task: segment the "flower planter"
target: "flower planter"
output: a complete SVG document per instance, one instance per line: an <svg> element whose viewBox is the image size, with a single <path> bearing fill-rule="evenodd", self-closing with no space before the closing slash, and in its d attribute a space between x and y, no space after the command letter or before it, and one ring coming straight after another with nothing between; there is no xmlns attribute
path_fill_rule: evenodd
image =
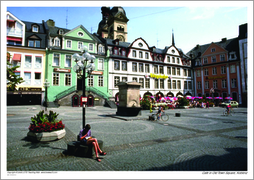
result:
<svg viewBox="0 0 254 180"><path fill-rule="evenodd" d="M33 141L40 141L44 142L48 141L52 141L63 138L64 137L66 133L65 129L60 129L62 130L59 130L51 132L41 132L37 133L29 131L27 134L28 139L32 140Z"/></svg>

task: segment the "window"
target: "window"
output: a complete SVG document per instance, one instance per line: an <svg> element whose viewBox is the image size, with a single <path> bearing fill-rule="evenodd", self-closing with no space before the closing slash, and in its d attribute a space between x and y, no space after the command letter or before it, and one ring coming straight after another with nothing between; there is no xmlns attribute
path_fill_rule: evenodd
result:
<svg viewBox="0 0 254 180"><path fill-rule="evenodd" d="M157 74L158 74L158 66L156 65L154 65L154 73Z"/></svg>
<svg viewBox="0 0 254 180"><path fill-rule="evenodd" d="M65 74L65 86L71 86L71 74Z"/></svg>
<svg viewBox="0 0 254 180"><path fill-rule="evenodd" d="M203 70L205 71L204 72L205 76L208 76L209 74L209 72L207 68Z"/></svg>
<svg viewBox="0 0 254 180"><path fill-rule="evenodd" d="M104 59L99 58L98 61L98 70L103 70L104 68Z"/></svg>
<svg viewBox="0 0 254 180"><path fill-rule="evenodd" d="M122 81L125 82L127 82L127 77L122 77Z"/></svg>
<svg viewBox="0 0 254 180"><path fill-rule="evenodd" d="M160 74L164 74L164 70L163 66L159 66L159 70Z"/></svg>
<svg viewBox="0 0 254 180"><path fill-rule="evenodd" d="M236 72L235 67L235 65L231 65L230 68L230 73L235 73Z"/></svg>
<svg viewBox="0 0 254 180"><path fill-rule="evenodd" d="M191 89L192 89L192 86L191 81L188 81L188 88Z"/></svg>
<svg viewBox="0 0 254 180"><path fill-rule="evenodd" d="M137 79L138 78L133 77L132 81L134 82L138 82Z"/></svg>
<svg viewBox="0 0 254 180"><path fill-rule="evenodd" d="M177 58L177 64L180 64L180 60L181 59Z"/></svg>
<svg viewBox="0 0 254 180"><path fill-rule="evenodd" d="M98 79L98 85L99 87L103 87L104 86L103 77L104 76L99 76Z"/></svg>
<svg viewBox="0 0 254 180"><path fill-rule="evenodd" d="M139 58L143 58L143 52L141 51L139 51Z"/></svg>
<svg viewBox="0 0 254 180"><path fill-rule="evenodd" d="M217 67L213 67L212 70L212 75L216 75L217 73Z"/></svg>
<svg viewBox="0 0 254 180"><path fill-rule="evenodd" d="M221 66L221 74L226 74L226 66Z"/></svg>
<svg viewBox="0 0 254 180"><path fill-rule="evenodd" d="M84 35L83 32L78 32L78 36L82 37Z"/></svg>
<svg viewBox="0 0 254 180"><path fill-rule="evenodd" d="M187 89L187 81L184 81L184 89Z"/></svg>
<svg viewBox="0 0 254 180"><path fill-rule="evenodd" d="M213 88L216 89L218 88L217 84L217 80L213 80Z"/></svg>
<svg viewBox="0 0 254 180"><path fill-rule="evenodd" d="M177 75L181 76L179 75L181 75L180 72L180 68L177 68Z"/></svg>
<svg viewBox="0 0 254 180"><path fill-rule="evenodd" d="M200 70L195 71L197 72L197 77L200 77L201 76L200 71Z"/></svg>
<svg viewBox="0 0 254 180"><path fill-rule="evenodd" d="M104 46L100 45L99 46L98 51L99 53L103 53L104 51Z"/></svg>
<svg viewBox="0 0 254 180"><path fill-rule="evenodd" d="M60 40L58 38L54 40L54 45L58 47L60 46Z"/></svg>
<svg viewBox="0 0 254 180"><path fill-rule="evenodd" d="M118 55L118 49L116 48L114 48L114 54L117 55Z"/></svg>
<svg viewBox="0 0 254 180"><path fill-rule="evenodd" d="M136 57L136 52L137 51L133 50L132 55L134 57Z"/></svg>
<svg viewBox="0 0 254 180"><path fill-rule="evenodd" d="M204 64L207 64L208 62L208 58L204 58L203 61L204 59Z"/></svg>
<svg viewBox="0 0 254 180"><path fill-rule="evenodd" d="M59 73L53 73L53 86L58 86L59 84Z"/></svg>
<svg viewBox="0 0 254 180"><path fill-rule="evenodd" d="M94 82L93 77L94 76L90 75L88 77L88 85L89 87L93 87L94 86Z"/></svg>
<svg viewBox="0 0 254 180"><path fill-rule="evenodd" d="M82 49L80 48L84 45L83 44L82 42L78 42L78 49Z"/></svg>
<svg viewBox="0 0 254 180"><path fill-rule="evenodd" d="M231 79L231 86L232 88L236 88L237 87L236 80L236 79Z"/></svg>
<svg viewBox="0 0 254 180"><path fill-rule="evenodd" d="M159 83L158 79L154 79L155 89L158 89L159 87Z"/></svg>
<svg viewBox="0 0 254 180"><path fill-rule="evenodd" d="M144 88L144 78L139 78L139 83L141 84L141 88Z"/></svg>
<svg viewBox="0 0 254 180"><path fill-rule="evenodd" d="M184 69L184 76L187 76L187 69Z"/></svg>
<svg viewBox="0 0 254 180"><path fill-rule="evenodd" d="M209 81L205 81L205 89L209 89Z"/></svg>
<svg viewBox="0 0 254 180"><path fill-rule="evenodd" d="M181 81L179 79L177 82L177 89L181 89Z"/></svg>
<svg viewBox="0 0 254 180"><path fill-rule="evenodd" d="M160 79L160 89L164 89L164 79Z"/></svg>
<svg viewBox="0 0 254 180"><path fill-rule="evenodd" d="M172 67L172 75L176 75L176 71L175 67Z"/></svg>
<svg viewBox="0 0 254 180"><path fill-rule="evenodd" d="M215 63L216 61L216 56L212 56L212 62Z"/></svg>
<svg viewBox="0 0 254 180"><path fill-rule="evenodd" d="M127 71L127 62L126 61L122 61L122 71Z"/></svg>
<svg viewBox="0 0 254 180"><path fill-rule="evenodd" d="M167 74L171 75L171 67L167 67Z"/></svg>
<svg viewBox="0 0 254 180"><path fill-rule="evenodd" d="M188 77L191 77L191 70L189 68L188 73Z"/></svg>
<svg viewBox="0 0 254 180"><path fill-rule="evenodd" d="M226 79L223 79L222 82L222 88L227 88L227 83Z"/></svg>
<svg viewBox="0 0 254 180"><path fill-rule="evenodd" d="M173 80L173 89L176 89L176 80Z"/></svg>
<svg viewBox="0 0 254 180"><path fill-rule="evenodd" d="M67 48L71 48L71 44L73 44L71 42L73 41L67 40L67 46L66 44Z"/></svg>
<svg viewBox="0 0 254 180"><path fill-rule="evenodd" d="M71 55L66 55L65 58L65 67L71 67Z"/></svg>
<svg viewBox="0 0 254 180"><path fill-rule="evenodd" d="M94 48L93 44L89 44L89 51L93 51L93 46Z"/></svg>
<svg viewBox="0 0 254 180"><path fill-rule="evenodd" d="M17 75L18 78L20 78L20 72L14 72L16 76Z"/></svg>
<svg viewBox="0 0 254 180"><path fill-rule="evenodd" d="M149 55L147 51L145 54L145 58L148 59L149 59Z"/></svg>
<svg viewBox="0 0 254 180"><path fill-rule="evenodd" d="M114 79L114 86L117 87L118 82L119 84L120 78L119 76L115 76Z"/></svg>
<svg viewBox="0 0 254 180"><path fill-rule="evenodd" d="M175 57L172 57L172 63L175 63Z"/></svg>
<svg viewBox="0 0 254 180"><path fill-rule="evenodd" d="M31 68L32 64L32 56L25 56L25 68Z"/></svg>
<svg viewBox="0 0 254 180"><path fill-rule="evenodd" d="M139 63L139 72L144 72L143 63Z"/></svg>
<svg viewBox="0 0 254 180"><path fill-rule="evenodd" d="M225 55L223 54L224 55L220 55L220 61L225 61Z"/></svg>
<svg viewBox="0 0 254 180"><path fill-rule="evenodd" d="M35 68L42 68L42 57L38 56L36 56L35 59Z"/></svg>
<svg viewBox="0 0 254 180"><path fill-rule="evenodd" d="M116 60L114 60L114 70L120 70L120 61Z"/></svg>
<svg viewBox="0 0 254 180"><path fill-rule="evenodd" d="M197 89L201 89L201 81L198 81L197 85Z"/></svg>
<svg viewBox="0 0 254 180"><path fill-rule="evenodd" d="M64 32L61 28L59 31L60 36L61 35L65 33Z"/></svg>
<svg viewBox="0 0 254 180"><path fill-rule="evenodd" d="M137 72L137 63L134 63L133 61L132 66L132 70L133 72Z"/></svg>
<svg viewBox="0 0 254 180"><path fill-rule="evenodd" d="M213 48L212 47L211 52L215 52L215 48Z"/></svg>
<svg viewBox="0 0 254 180"><path fill-rule="evenodd" d="M40 47L40 41L38 40L28 40L28 46L31 47Z"/></svg>
<svg viewBox="0 0 254 180"><path fill-rule="evenodd" d="M149 64L145 64L145 73L150 73L150 71Z"/></svg>
<svg viewBox="0 0 254 180"><path fill-rule="evenodd" d="M38 32L39 30L38 26L37 25L33 25L32 28L32 32Z"/></svg>
<svg viewBox="0 0 254 180"><path fill-rule="evenodd" d="M24 80L25 80L24 84L29 85L31 84L31 72L24 72Z"/></svg>
<svg viewBox="0 0 254 180"><path fill-rule="evenodd" d="M41 73L34 73L35 77L35 81L34 84L37 85L41 85Z"/></svg>
<svg viewBox="0 0 254 180"><path fill-rule="evenodd" d="M60 66L60 55L58 54L54 54L53 66Z"/></svg>
<svg viewBox="0 0 254 180"><path fill-rule="evenodd" d="M168 89L171 89L172 88L171 83L171 79L168 79Z"/></svg>
<svg viewBox="0 0 254 180"><path fill-rule="evenodd" d="M170 62L170 56L167 56L167 62Z"/></svg>
<svg viewBox="0 0 254 180"><path fill-rule="evenodd" d="M13 60L12 63L12 67L19 66L20 66L20 62L16 61Z"/></svg>
<svg viewBox="0 0 254 180"><path fill-rule="evenodd" d="M122 56L126 56L126 51L124 50L122 50Z"/></svg>
<svg viewBox="0 0 254 180"><path fill-rule="evenodd" d="M146 79L145 80L145 86L146 88L150 88L150 79L148 78Z"/></svg>

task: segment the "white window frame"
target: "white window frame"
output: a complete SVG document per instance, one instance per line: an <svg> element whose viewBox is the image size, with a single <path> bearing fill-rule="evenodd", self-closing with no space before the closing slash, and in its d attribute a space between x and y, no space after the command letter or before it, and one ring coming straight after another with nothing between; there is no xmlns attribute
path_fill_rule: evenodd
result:
<svg viewBox="0 0 254 180"><path fill-rule="evenodd" d="M89 75L87 78L88 78L88 86L90 87L94 87L94 76L93 75Z"/></svg>
<svg viewBox="0 0 254 180"><path fill-rule="evenodd" d="M225 61L225 54L221 54L223 55L220 55L220 61Z"/></svg>
<svg viewBox="0 0 254 180"><path fill-rule="evenodd" d="M78 49L80 50L83 45L83 42L79 41L78 40L77 45Z"/></svg>
<svg viewBox="0 0 254 180"><path fill-rule="evenodd" d="M209 81L205 81L205 89L209 89Z"/></svg>
<svg viewBox="0 0 254 180"><path fill-rule="evenodd" d="M71 73L65 73L65 78L64 81L65 81L65 84L64 84L65 86L71 86L72 85L72 81L71 81L72 80L72 74ZM67 77L69 82L70 83L66 82L67 81ZM67 85L66 84L67 83ZM69 85L68 85L69 84Z"/></svg>
<svg viewBox="0 0 254 180"><path fill-rule="evenodd" d="M236 65L230 65L230 73L236 73L235 66Z"/></svg>
<svg viewBox="0 0 254 180"><path fill-rule="evenodd" d="M122 61L122 71L128 71L128 68L127 63L128 65L127 61ZM125 68L124 66L125 63Z"/></svg>
<svg viewBox="0 0 254 180"><path fill-rule="evenodd" d="M67 40L66 43L66 48L72 48L72 41L71 40ZM70 47L68 44L69 41Z"/></svg>
<svg viewBox="0 0 254 180"><path fill-rule="evenodd" d="M104 87L104 77L102 76L98 76L98 86L100 87Z"/></svg>
<svg viewBox="0 0 254 180"><path fill-rule="evenodd" d="M25 64L25 68L30 68L28 69L32 68L32 56L30 55L25 55ZM26 57L30 57L30 62L27 62L26 59L27 61Z"/></svg>
<svg viewBox="0 0 254 180"><path fill-rule="evenodd" d="M221 74L226 74L226 66L221 66Z"/></svg>
<svg viewBox="0 0 254 180"><path fill-rule="evenodd" d="M198 74L195 76L200 77L201 75L201 74L200 70L197 70L196 74Z"/></svg>
<svg viewBox="0 0 254 180"><path fill-rule="evenodd" d="M60 86L60 73L53 72L52 79L52 86ZM55 82L56 81L58 80L58 83L56 84L54 84L54 78L56 78ZM56 75L58 76L55 76Z"/></svg>
<svg viewBox="0 0 254 180"><path fill-rule="evenodd" d="M222 88L227 88L227 80L226 79L222 79L221 83L222 81Z"/></svg>
<svg viewBox="0 0 254 180"><path fill-rule="evenodd" d="M209 71L208 68L205 68L204 71L204 76L208 76L209 75Z"/></svg>
<svg viewBox="0 0 254 180"><path fill-rule="evenodd" d="M212 75L217 75L217 67L213 67L212 70Z"/></svg>
<svg viewBox="0 0 254 180"><path fill-rule="evenodd" d="M203 63L206 64L208 63L208 58L206 57L204 58L203 59Z"/></svg>
<svg viewBox="0 0 254 180"><path fill-rule="evenodd" d="M213 88L216 89L218 88L218 81L217 80L213 80Z"/></svg>
<svg viewBox="0 0 254 180"><path fill-rule="evenodd" d="M24 72L24 78L25 82L22 84L26 85L30 85L31 83L32 76L31 78L32 75L31 72ZM30 78L26 78L29 76L26 76L26 74L30 74Z"/></svg>
<svg viewBox="0 0 254 180"><path fill-rule="evenodd" d="M94 51L94 44L90 43L88 45L88 51Z"/></svg>
<svg viewBox="0 0 254 180"><path fill-rule="evenodd" d="M104 59L100 58L98 60L98 70L104 70Z"/></svg>
<svg viewBox="0 0 254 180"><path fill-rule="evenodd" d="M35 68L38 69L42 68L42 56L35 56ZM37 58L40 58L41 62L39 63L37 63L36 59L37 61Z"/></svg>
<svg viewBox="0 0 254 180"><path fill-rule="evenodd" d="M32 28L32 32L37 32L38 34L39 30L39 29L38 25L33 25ZM37 29L38 30L35 29L36 27Z"/></svg>
<svg viewBox="0 0 254 180"><path fill-rule="evenodd" d="M65 56L65 67L71 67L72 65L72 56L67 54ZM70 61L70 66L67 65L67 57L68 56L71 58L68 58Z"/></svg>
<svg viewBox="0 0 254 180"><path fill-rule="evenodd" d="M236 79L231 79L231 88L236 88L237 87L237 83Z"/></svg>
<svg viewBox="0 0 254 180"><path fill-rule="evenodd" d="M53 56L52 66L55 66L60 67L61 57L62 56L58 53L54 53ZM59 55L58 62L59 60L58 64L59 63L58 65L54 63L56 62L54 61L55 59L55 55Z"/></svg>

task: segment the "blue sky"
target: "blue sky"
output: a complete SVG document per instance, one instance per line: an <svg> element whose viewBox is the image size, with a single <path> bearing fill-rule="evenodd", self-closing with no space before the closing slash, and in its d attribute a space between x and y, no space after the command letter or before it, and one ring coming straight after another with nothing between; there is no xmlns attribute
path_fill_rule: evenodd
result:
<svg viewBox="0 0 254 180"><path fill-rule="evenodd" d="M175 46L181 48L185 54L199 43L200 45L219 41L223 38L234 38L238 36L238 26L245 23L251 23L253 14L251 2L229 1L225 3L216 1L207 2L193 2L189 1L185 2L163 1L145 1L141 2L133 1L128 2L126 1L117 2L103 1L88 2L80 1L62 1L60 6L59 2L51 3L47 5L50 1L40 2L31 1L27 3L22 2L12 3L6 3L5 10L9 11L21 20L41 23L44 20L53 19L57 27L72 29L82 24L89 32L97 32L98 25L102 18L101 11L101 6L108 6L112 8L114 6L122 6L124 9L129 20L128 25L128 42L132 42L137 38L141 37L147 42L149 46L155 46L162 49L172 44L172 29L174 32Z"/></svg>

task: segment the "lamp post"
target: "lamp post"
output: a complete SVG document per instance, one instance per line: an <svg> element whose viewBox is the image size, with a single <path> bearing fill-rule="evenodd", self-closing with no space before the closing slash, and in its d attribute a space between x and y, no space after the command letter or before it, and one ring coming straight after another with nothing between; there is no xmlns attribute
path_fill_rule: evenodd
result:
<svg viewBox="0 0 254 180"><path fill-rule="evenodd" d="M45 91L45 103L44 101L45 105L45 111L47 112L48 103L47 102L47 89L50 85L50 84L47 80L46 78L44 83Z"/></svg>
<svg viewBox="0 0 254 180"><path fill-rule="evenodd" d="M85 79L87 78L86 73L89 74L91 74L92 71L95 70L95 64L94 66L95 57L94 55L90 55L87 51L88 48L86 46L82 46L80 50L82 55L80 55L77 53L73 54L72 57L73 59L76 63L73 68L74 72L78 74L77 75L81 77L82 77L82 81L83 97L86 97L86 88ZM85 108L86 104L84 102L83 107L83 117L82 115L83 123L83 129L85 126L85 119L86 121L85 113L86 115ZM83 75L81 76L81 72L83 71ZM83 100L82 101L83 103Z"/></svg>

